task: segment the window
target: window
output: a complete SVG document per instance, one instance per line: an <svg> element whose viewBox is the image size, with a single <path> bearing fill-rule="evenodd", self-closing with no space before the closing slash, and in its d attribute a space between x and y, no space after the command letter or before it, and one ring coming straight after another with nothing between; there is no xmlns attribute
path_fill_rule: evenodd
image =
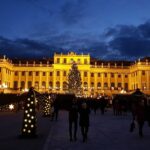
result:
<svg viewBox="0 0 150 150"><path fill-rule="evenodd" d="M125 75L125 78L128 78L128 75Z"/></svg>
<svg viewBox="0 0 150 150"><path fill-rule="evenodd" d="M35 89L39 89L39 82L37 80L35 83Z"/></svg>
<svg viewBox="0 0 150 150"><path fill-rule="evenodd" d="M107 89L108 87L108 83L105 82L104 84L104 88Z"/></svg>
<svg viewBox="0 0 150 150"><path fill-rule="evenodd" d="M122 84L120 83L118 83L118 87L120 87L121 89Z"/></svg>
<svg viewBox="0 0 150 150"><path fill-rule="evenodd" d="M18 72L16 70L15 72L15 76L18 76Z"/></svg>
<svg viewBox="0 0 150 150"><path fill-rule="evenodd" d="M36 76L39 76L39 72L36 72Z"/></svg>
<svg viewBox="0 0 150 150"><path fill-rule="evenodd" d="M111 89L113 90L115 87L115 83L113 81L111 84Z"/></svg>
<svg viewBox="0 0 150 150"><path fill-rule="evenodd" d="M107 73L104 73L104 77L107 77Z"/></svg>
<svg viewBox="0 0 150 150"><path fill-rule="evenodd" d="M57 63L60 63L60 58L57 58Z"/></svg>
<svg viewBox="0 0 150 150"><path fill-rule="evenodd" d="M17 89L18 87L18 81L14 81L14 89Z"/></svg>
<svg viewBox="0 0 150 150"><path fill-rule="evenodd" d="M97 84L97 88L101 88L101 83L99 81Z"/></svg>
<svg viewBox="0 0 150 150"><path fill-rule="evenodd" d="M65 57L64 59L64 63L67 63L67 61Z"/></svg>
<svg viewBox="0 0 150 150"><path fill-rule="evenodd" d="M49 88L52 89L53 85L53 84L50 80L49 84Z"/></svg>
<svg viewBox="0 0 150 150"><path fill-rule="evenodd" d="M128 83L125 83L125 90L128 90Z"/></svg>
<svg viewBox="0 0 150 150"><path fill-rule="evenodd" d="M46 88L46 82L44 81L42 81L42 88Z"/></svg>
<svg viewBox="0 0 150 150"><path fill-rule="evenodd" d="M87 77L87 72L84 72L84 77Z"/></svg>
<svg viewBox="0 0 150 150"><path fill-rule="evenodd" d="M63 82L63 90L67 90L68 88L67 83L65 82Z"/></svg>
<svg viewBox="0 0 150 150"><path fill-rule="evenodd" d="M25 82L23 81L21 81L21 88L23 88L24 90L25 86Z"/></svg>
<svg viewBox="0 0 150 150"><path fill-rule="evenodd" d="M111 77L114 78L114 73L111 73Z"/></svg>
<svg viewBox="0 0 150 150"><path fill-rule="evenodd" d="M22 74L22 76L25 76L25 71L23 71Z"/></svg>
<svg viewBox="0 0 150 150"><path fill-rule="evenodd" d="M84 82L84 87L88 87L88 86L87 82Z"/></svg>
<svg viewBox="0 0 150 150"><path fill-rule="evenodd" d="M143 75L145 75L145 71L143 69L142 74Z"/></svg>
<svg viewBox="0 0 150 150"><path fill-rule="evenodd" d="M98 73L98 77L102 76L100 75L102 74Z"/></svg>
<svg viewBox="0 0 150 150"><path fill-rule="evenodd" d="M87 59L84 59L84 64L87 64Z"/></svg>
<svg viewBox="0 0 150 150"><path fill-rule="evenodd" d="M1 71L1 66L0 68L0 73Z"/></svg>
<svg viewBox="0 0 150 150"><path fill-rule="evenodd" d="M29 76L32 76L32 72L30 70L29 72Z"/></svg>
<svg viewBox="0 0 150 150"><path fill-rule="evenodd" d="M118 78L121 78L121 74L118 74Z"/></svg>
<svg viewBox="0 0 150 150"><path fill-rule="evenodd" d="M91 73L91 77L94 77L94 73Z"/></svg>
<svg viewBox="0 0 150 150"><path fill-rule="evenodd" d="M73 63L74 62L73 58L71 58L70 63Z"/></svg>
<svg viewBox="0 0 150 150"><path fill-rule="evenodd" d="M60 72L58 70L56 73L57 76L60 76Z"/></svg>
<svg viewBox="0 0 150 150"><path fill-rule="evenodd" d="M64 71L63 74L63 76L66 76L66 71Z"/></svg>
<svg viewBox="0 0 150 150"><path fill-rule="evenodd" d="M50 72L50 76L52 76L52 74L54 73Z"/></svg>
<svg viewBox="0 0 150 150"><path fill-rule="evenodd" d="M56 83L56 89L59 90L60 88L60 82L58 80Z"/></svg>
<svg viewBox="0 0 150 150"><path fill-rule="evenodd" d="M31 88L32 86L32 81L28 81L28 88Z"/></svg>
<svg viewBox="0 0 150 150"><path fill-rule="evenodd" d="M91 82L91 87L94 87L94 82Z"/></svg>
<svg viewBox="0 0 150 150"><path fill-rule="evenodd" d="M47 75L46 74L46 72L43 72L43 76Z"/></svg>

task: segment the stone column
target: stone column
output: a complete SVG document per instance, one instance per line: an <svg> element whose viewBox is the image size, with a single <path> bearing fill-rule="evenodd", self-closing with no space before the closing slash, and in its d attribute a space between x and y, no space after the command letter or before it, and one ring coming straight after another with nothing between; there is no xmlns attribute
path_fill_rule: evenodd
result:
<svg viewBox="0 0 150 150"><path fill-rule="evenodd" d="M134 82L132 81L131 72L128 76L128 90L133 90L132 83Z"/></svg>
<svg viewBox="0 0 150 150"><path fill-rule="evenodd" d="M32 86L35 87L35 71L33 71L32 74Z"/></svg>
<svg viewBox="0 0 150 150"><path fill-rule="evenodd" d="M39 91L43 90L42 89L42 71L39 71Z"/></svg>
<svg viewBox="0 0 150 150"><path fill-rule="evenodd" d="M89 70L88 72L88 97L90 94L90 83L91 79L90 81L91 75Z"/></svg>
<svg viewBox="0 0 150 150"><path fill-rule="evenodd" d="M55 93L56 89L56 71L54 69L53 76L53 90Z"/></svg>
<svg viewBox="0 0 150 150"><path fill-rule="evenodd" d="M123 74L121 74L121 78L122 86L123 90L125 87L125 81L124 83L125 75Z"/></svg>
<svg viewBox="0 0 150 150"><path fill-rule="evenodd" d="M28 72L25 72L25 88L28 89L29 88L28 85Z"/></svg>
<svg viewBox="0 0 150 150"><path fill-rule="evenodd" d="M101 73L101 89L104 90L104 73Z"/></svg>
<svg viewBox="0 0 150 150"><path fill-rule="evenodd" d="M18 75L18 88L22 87L21 86L21 72L19 70Z"/></svg>
<svg viewBox="0 0 150 150"><path fill-rule="evenodd" d="M141 82L142 72L140 71L138 71L137 77L138 81L137 79L138 87L140 89L142 89L142 80Z"/></svg>
<svg viewBox="0 0 150 150"><path fill-rule="evenodd" d="M111 83L110 82L111 78L111 74L109 72L108 74L108 78L107 76L108 80L107 83L108 81L108 90L110 90Z"/></svg>
<svg viewBox="0 0 150 150"><path fill-rule="evenodd" d="M60 70L60 93L64 92L63 91L63 72L64 71Z"/></svg>
<svg viewBox="0 0 150 150"><path fill-rule="evenodd" d="M118 88L118 79L117 81L118 77L118 73L116 73L114 74L115 78L115 88Z"/></svg>
<svg viewBox="0 0 150 150"><path fill-rule="evenodd" d="M149 90L150 90L150 71L146 71L146 89Z"/></svg>
<svg viewBox="0 0 150 150"><path fill-rule="evenodd" d="M46 75L46 91L49 91L49 72L47 70Z"/></svg>
<svg viewBox="0 0 150 150"><path fill-rule="evenodd" d="M97 73L95 73L94 76L94 95L96 95L97 91Z"/></svg>

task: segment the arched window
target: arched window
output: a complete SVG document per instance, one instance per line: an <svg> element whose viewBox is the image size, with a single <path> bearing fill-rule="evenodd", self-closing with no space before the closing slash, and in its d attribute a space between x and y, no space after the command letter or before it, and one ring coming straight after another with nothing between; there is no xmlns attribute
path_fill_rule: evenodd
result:
<svg viewBox="0 0 150 150"><path fill-rule="evenodd" d="M63 90L67 90L68 88L68 86L66 82L63 82Z"/></svg>
<svg viewBox="0 0 150 150"><path fill-rule="evenodd" d="M25 87L25 82L23 81L21 81L21 88L24 89Z"/></svg>
<svg viewBox="0 0 150 150"><path fill-rule="evenodd" d="M32 87L32 81L28 81L28 89Z"/></svg>
<svg viewBox="0 0 150 150"><path fill-rule="evenodd" d="M88 86L87 82L84 82L84 87L88 87Z"/></svg>
<svg viewBox="0 0 150 150"><path fill-rule="evenodd" d="M101 87L101 83L99 81L97 84L97 88L100 89Z"/></svg>
<svg viewBox="0 0 150 150"><path fill-rule="evenodd" d="M44 80L42 83L42 88L46 88L46 82Z"/></svg>
<svg viewBox="0 0 150 150"><path fill-rule="evenodd" d="M94 87L94 82L91 82L91 87Z"/></svg>
<svg viewBox="0 0 150 150"><path fill-rule="evenodd" d="M53 82L50 81L49 84L49 88L52 89L53 87Z"/></svg>
<svg viewBox="0 0 150 150"><path fill-rule="evenodd" d="M35 89L39 89L39 82L37 80L35 83Z"/></svg>
<svg viewBox="0 0 150 150"><path fill-rule="evenodd" d="M104 89L107 89L108 87L108 83L106 81L104 84Z"/></svg>
<svg viewBox="0 0 150 150"><path fill-rule="evenodd" d="M58 80L56 83L56 89L59 90L60 88L60 82Z"/></svg>

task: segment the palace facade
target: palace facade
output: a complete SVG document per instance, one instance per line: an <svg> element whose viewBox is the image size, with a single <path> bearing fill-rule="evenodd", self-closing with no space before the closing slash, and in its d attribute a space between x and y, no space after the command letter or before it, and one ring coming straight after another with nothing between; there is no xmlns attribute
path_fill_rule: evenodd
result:
<svg viewBox="0 0 150 150"><path fill-rule="evenodd" d="M54 54L54 59L30 60L21 60L15 59L11 60L3 56L0 60L0 92L9 93L19 93L28 90L32 86L40 92L64 93L68 93L67 85L67 81L68 73L70 69L73 62L76 62L79 70L81 74L82 87L83 95L88 96L96 96L99 94L107 94L109 95L117 93L125 93L131 92L138 88L142 90L145 93L150 94L150 57L144 58L134 62L126 61L103 61L91 58L89 54L85 55L86 54L77 54L73 52L69 52L68 54Z"/></svg>

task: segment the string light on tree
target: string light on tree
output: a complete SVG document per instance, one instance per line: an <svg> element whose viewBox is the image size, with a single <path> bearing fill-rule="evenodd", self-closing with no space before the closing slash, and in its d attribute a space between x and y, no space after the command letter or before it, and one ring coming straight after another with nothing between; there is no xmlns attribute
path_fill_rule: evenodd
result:
<svg viewBox="0 0 150 150"><path fill-rule="evenodd" d="M80 96L81 94L81 76L76 63L74 61L69 72L68 77L68 85L69 93L72 93L76 95L76 96Z"/></svg>
<svg viewBox="0 0 150 150"><path fill-rule="evenodd" d="M51 109L50 98L51 97L45 97L44 101L45 101L44 109L44 113L43 116L46 117L48 116L48 118L51 114L50 107Z"/></svg>
<svg viewBox="0 0 150 150"><path fill-rule="evenodd" d="M21 137L36 137L36 118L35 103L35 94L33 88L30 88L29 93L28 91L26 102L25 100L24 115L23 122L22 133Z"/></svg>

